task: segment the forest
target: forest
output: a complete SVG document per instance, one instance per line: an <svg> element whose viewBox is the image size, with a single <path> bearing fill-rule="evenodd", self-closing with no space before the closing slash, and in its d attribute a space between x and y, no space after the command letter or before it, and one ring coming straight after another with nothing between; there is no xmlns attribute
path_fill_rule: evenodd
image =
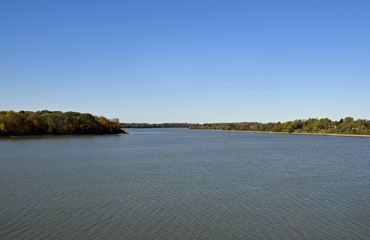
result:
<svg viewBox="0 0 370 240"><path fill-rule="evenodd" d="M333 121L327 118L320 118L322 119L312 118L304 120L297 120L284 122L270 123L247 122L239 123L221 123L199 124L194 124L189 127L192 129L214 129L219 130L242 131L272 132L283 133L304 133L327 134L340 134L363 135L370 135L370 121L365 119L359 119L355 120L351 117L347 117L338 121Z"/></svg>
<svg viewBox="0 0 370 240"><path fill-rule="evenodd" d="M38 135L51 134L55 135L66 134L112 134L125 133L121 128L118 119L108 120L107 118L95 116L88 113L52 111L44 110L35 112L29 111L0 111L0 136L10 136L33 135Z"/></svg>

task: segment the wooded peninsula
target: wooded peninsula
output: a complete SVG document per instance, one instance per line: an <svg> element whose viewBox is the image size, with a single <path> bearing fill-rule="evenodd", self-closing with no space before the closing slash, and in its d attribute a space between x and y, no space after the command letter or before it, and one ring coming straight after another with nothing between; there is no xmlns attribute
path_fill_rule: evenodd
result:
<svg viewBox="0 0 370 240"><path fill-rule="evenodd" d="M121 124L122 127L127 128L163 128L170 127L174 128L183 127L193 129L210 129L214 130L237 131L267 132L278 133L315 134L333 134L356 135L370 135L370 121L365 119L359 119L355 120L351 117L347 117L338 121L333 121L327 118L320 118L322 119L313 118L302 120L303 119L285 122L269 123L248 122L232 123L211 123L199 124L177 123L150 124L146 123L125 123Z"/></svg>
<svg viewBox="0 0 370 240"><path fill-rule="evenodd" d="M18 112L12 111L0 111L0 136L10 136L33 135L38 135L51 134L55 135L68 134L114 134L125 133L120 126L119 120L117 119L108 120L107 118L95 116L88 113L51 111L44 110L35 112L29 111L22 111Z"/></svg>

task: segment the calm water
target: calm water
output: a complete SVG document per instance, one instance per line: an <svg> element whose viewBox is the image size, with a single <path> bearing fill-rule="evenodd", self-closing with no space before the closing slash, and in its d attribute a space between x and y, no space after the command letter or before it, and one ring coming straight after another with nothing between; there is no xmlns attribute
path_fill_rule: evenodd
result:
<svg viewBox="0 0 370 240"><path fill-rule="evenodd" d="M184 129L130 129L131 134L124 136L56 137L0 139L0 239L144 239L211 239L366 239L370 239L370 138L267 134L188 130Z"/></svg>

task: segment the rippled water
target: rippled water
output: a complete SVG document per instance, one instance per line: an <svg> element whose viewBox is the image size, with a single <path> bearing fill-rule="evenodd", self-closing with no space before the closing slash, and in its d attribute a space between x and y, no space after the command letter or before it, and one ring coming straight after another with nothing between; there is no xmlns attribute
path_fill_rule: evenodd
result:
<svg viewBox="0 0 370 240"><path fill-rule="evenodd" d="M190 130L182 129L130 129L131 134L123 136L57 137L17 138L0 140L0 239L159 239L326 239L370 239L370 138L246 133Z"/></svg>

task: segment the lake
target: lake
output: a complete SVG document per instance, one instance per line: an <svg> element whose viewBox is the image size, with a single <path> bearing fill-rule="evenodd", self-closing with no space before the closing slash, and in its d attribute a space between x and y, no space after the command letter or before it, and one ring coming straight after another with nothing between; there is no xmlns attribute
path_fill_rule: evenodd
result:
<svg viewBox="0 0 370 240"><path fill-rule="evenodd" d="M212 240L223 239L370 239L370 138L304 135L294 135L177 129L128 129L129 135L117 136L91 136L25 137L0 139L0 239L126 239L131 240L144 239L207 239Z"/></svg>

